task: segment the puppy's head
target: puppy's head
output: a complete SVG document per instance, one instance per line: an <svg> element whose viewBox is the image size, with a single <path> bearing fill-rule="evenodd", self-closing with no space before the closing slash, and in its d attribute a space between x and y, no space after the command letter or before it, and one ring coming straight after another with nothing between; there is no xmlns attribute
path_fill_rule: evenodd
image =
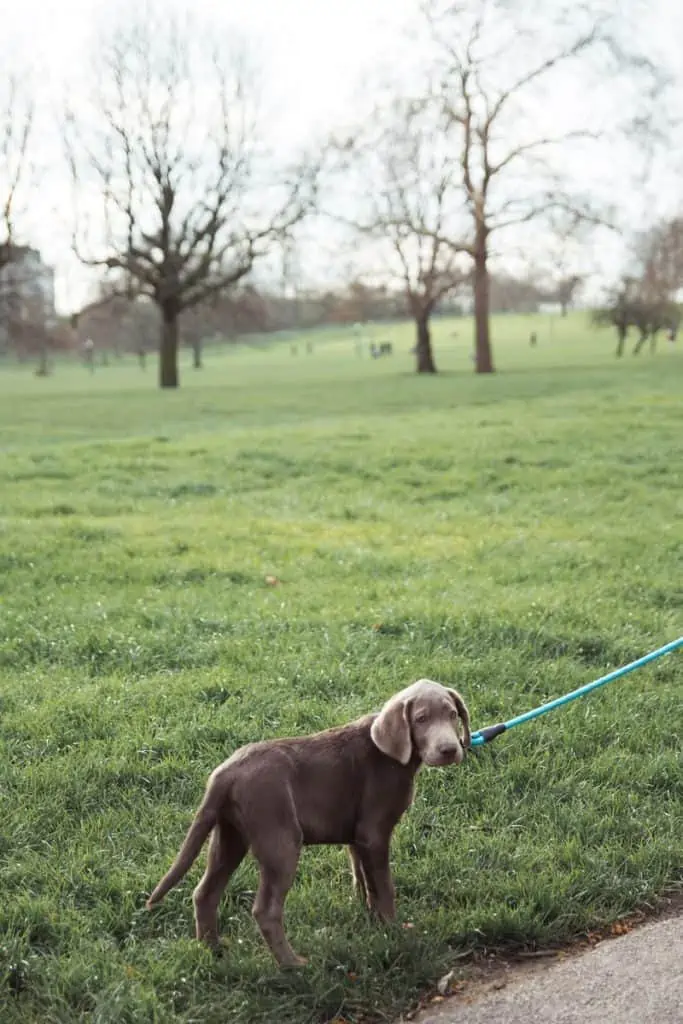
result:
<svg viewBox="0 0 683 1024"><path fill-rule="evenodd" d="M461 763L470 744L469 714L460 693L430 680L422 679L394 695L384 706L371 727L371 739L383 753L405 765L415 756L425 765L438 766Z"/></svg>

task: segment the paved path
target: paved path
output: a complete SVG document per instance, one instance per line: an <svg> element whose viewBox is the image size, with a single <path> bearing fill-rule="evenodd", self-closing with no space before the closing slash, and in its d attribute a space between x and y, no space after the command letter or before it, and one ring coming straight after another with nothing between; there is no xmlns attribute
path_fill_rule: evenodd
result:
<svg viewBox="0 0 683 1024"><path fill-rule="evenodd" d="M422 1024L623 1024L630 1021L639 1024L683 1024L683 914L674 917L648 923L622 937L602 942L594 948L563 960L510 970L501 989L501 980L470 989L416 1016L413 1020Z"/></svg>

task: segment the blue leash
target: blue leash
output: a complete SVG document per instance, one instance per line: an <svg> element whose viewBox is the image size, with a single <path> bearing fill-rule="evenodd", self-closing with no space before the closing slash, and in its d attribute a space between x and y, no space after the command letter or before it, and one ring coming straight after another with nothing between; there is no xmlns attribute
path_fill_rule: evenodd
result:
<svg viewBox="0 0 683 1024"><path fill-rule="evenodd" d="M497 736L516 726L532 720L556 708L566 704L663 656L683 647L683 636L644 656L589 683L565 695L502 723L486 727L473 733L471 739L471 746L480 746L492 740Z"/></svg>

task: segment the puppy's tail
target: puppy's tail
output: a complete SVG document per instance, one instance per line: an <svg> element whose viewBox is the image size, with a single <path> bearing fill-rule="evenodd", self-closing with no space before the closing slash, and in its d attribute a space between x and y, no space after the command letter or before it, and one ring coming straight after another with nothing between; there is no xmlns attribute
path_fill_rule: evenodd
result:
<svg viewBox="0 0 683 1024"><path fill-rule="evenodd" d="M204 801L198 810L181 847L171 867L155 888L146 903L147 909L151 909L154 905L160 902L169 890L177 884L192 866L207 838L217 823L217 812Z"/></svg>

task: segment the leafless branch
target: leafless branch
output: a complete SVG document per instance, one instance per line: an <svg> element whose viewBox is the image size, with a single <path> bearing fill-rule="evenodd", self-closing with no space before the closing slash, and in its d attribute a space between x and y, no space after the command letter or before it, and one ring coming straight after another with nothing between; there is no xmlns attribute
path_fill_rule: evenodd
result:
<svg viewBox="0 0 683 1024"><path fill-rule="evenodd" d="M558 50L519 77L501 93L491 105L486 120L486 125L490 129L504 112L506 105L520 93L541 79L559 66L572 60L586 52L602 39L601 30L601 24L596 24L591 30L581 35L571 44Z"/></svg>

